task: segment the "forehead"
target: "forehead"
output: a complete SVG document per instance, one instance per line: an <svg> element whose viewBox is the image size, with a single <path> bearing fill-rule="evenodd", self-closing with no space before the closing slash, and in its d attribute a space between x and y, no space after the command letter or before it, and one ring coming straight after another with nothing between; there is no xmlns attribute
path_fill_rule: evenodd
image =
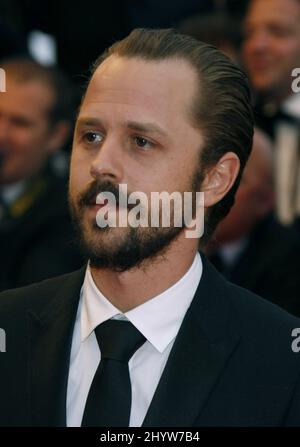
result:
<svg viewBox="0 0 300 447"><path fill-rule="evenodd" d="M54 93L47 85L42 82L33 80L24 82L20 81L16 81L8 75L7 78L6 92L0 96L0 111L19 115L32 114L38 114L43 113L49 109L52 105L54 100Z"/></svg>
<svg viewBox="0 0 300 447"><path fill-rule="evenodd" d="M159 117L166 118L164 114L175 112L181 116L186 115L190 108L197 89L197 75L193 68L184 60L170 59L159 61L146 61L141 59L120 57L113 55L104 61L98 68L94 74L89 85L80 111L98 112L103 105L116 107L121 106L130 111L139 110L149 114L154 113Z"/></svg>
<svg viewBox="0 0 300 447"><path fill-rule="evenodd" d="M246 24L259 23L280 23L288 25L290 24L294 24L298 25L300 21L300 1L296 0L252 0L249 7L245 22Z"/></svg>

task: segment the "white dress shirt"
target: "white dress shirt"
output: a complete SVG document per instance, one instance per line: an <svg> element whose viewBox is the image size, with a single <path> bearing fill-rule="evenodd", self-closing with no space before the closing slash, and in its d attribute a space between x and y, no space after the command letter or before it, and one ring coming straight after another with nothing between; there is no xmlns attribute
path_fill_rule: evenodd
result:
<svg viewBox="0 0 300 447"><path fill-rule="evenodd" d="M176 337L186 312L190 305L195 293L202 275L202 261L198 252L191 266L182 278L167 290L144 303L127 312L123 313L110 303L96 286L88 266L81 293L73 335L67 393L67 426L80 426L88 393L101 356L94 330L98 325L111 318L128 319L145 337L146 341L135 353L129 361L129 367L132 389L132 401L129 427L141 426L145 417Z"/></svg>
<svg viewBox="0 0 300 447"><path fill-rule="evenodd" d="M236 261L247 245L248 241L246 238L242 238L238 240L233 242L222 245L219 250L219 254L225 266L226 267L230 268L234 265Z"/></svg>
<svg viewBox="0 0 300 447"><path fill-rule="evenodd" d="M294 220L296 216L300 214L300 169L299 156L300 142L299 127L292 123L281 121L276 125L275 134L275 146L274 161L275 179L276 201L276 210L277 216L280 222L285 225L290 225ZM291 94L284 102L281 106L282 110L289 115L300 122L300 94Z"/></svg>
<svg viewBox="0 0 300 447"><path fill-rule="evenodd" d="M8 205L9 205L16 201L23 193L26 189L27 185L27 181L21 181L12 185L4 186L1 188L1 192L4 202Z"/></svg>
<svg viewBox="0 0 300 447"><path fill-rule="evenodd" d="M5 209L8 205L8 207L12 204L22 195L26 188L26 183L25 181L21 181L12 185L4 186L2 186L0 193L0 220L4 218L5 216Z"/></svg>

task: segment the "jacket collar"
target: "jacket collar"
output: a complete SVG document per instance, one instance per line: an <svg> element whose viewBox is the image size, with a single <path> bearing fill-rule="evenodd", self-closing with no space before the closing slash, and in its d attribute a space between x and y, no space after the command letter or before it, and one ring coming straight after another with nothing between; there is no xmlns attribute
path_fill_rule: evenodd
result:
<svg viewBox="0 0 300 447"><path fill-rule="evenodd" d="M228 284L207 260L202 255L203 267L203 274L194 298L186 314L142 426L192 426L199 415L224 368L230 356L238 344L239 337L234 324L234 314L230 301ZM42 309L28 311L30 340L29 338L29 369L30 423L34 426L66 426L66 395L72 336L81 288L84 278L85 268L67 275L54 296L45 296L45 300L50 302Z"/></svg>
<svg viewBox="0 0 300 447"><path fill-rule="evenodd" d="M31 426L66 426L66 398L68 374L70 354L73 330L80 296L80 290L84 279L85 267L80 270L64 277L65 279L55 294L51 296L49 292L43 298L43 303L48 302L42 309L32 309L28 311L29 343L28 347L29 353L29 381L28 385L30 412L29 418Z"/></svg>
<svg viewBox="0 0 300 447"><path fill-rule="evenodd" d="M227 362L237 345L240 338L234 326L234 313L228 295L228 284L207 260L202 255L203 267L203 275L191 305L186 314L150 406L143 423L144 427L151 426L191 426L199 416Z"/></svg>

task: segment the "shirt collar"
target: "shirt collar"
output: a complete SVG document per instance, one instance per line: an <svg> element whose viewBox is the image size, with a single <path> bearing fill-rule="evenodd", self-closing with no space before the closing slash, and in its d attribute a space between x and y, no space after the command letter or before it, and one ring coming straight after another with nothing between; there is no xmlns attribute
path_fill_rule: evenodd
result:
<svg viewBox="0 0 300 447"><path fill-rule="evenodd" d="M220 256L227 266L231 267L236 261L247 245L248 241L247 238L242 238L238 240L227 244L224 244L219 250Z"/></svg>
<svg viewBox="0 0 300 447"><path fill-rule="evenodd" d="M300 95L298 94L292 94L286 99L282 105L282 110L283 110L290 115L295 118L300 118Z"/></svg>
<svg viewBox="0 0 300 447"><path fill-rule="evenodd" d="M165 291L133 309L125 313L123 313L114 306L109 301L96 286L88 264L82 289L81 328L81 343L88 337L98 325L111 318L121 318L128 319L161 354L175 337L178 332L185 314L191 303L201 278L203 266L199 253L197 253L191 266L185 274L178 281Z"/></svg>

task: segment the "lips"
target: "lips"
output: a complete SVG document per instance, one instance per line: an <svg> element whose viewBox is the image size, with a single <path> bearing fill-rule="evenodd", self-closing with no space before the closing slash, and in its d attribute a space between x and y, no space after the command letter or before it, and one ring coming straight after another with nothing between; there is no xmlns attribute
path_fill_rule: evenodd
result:
<svg viewBox="0 0 300 447"><path fill-rule="evenodd" d="M249 64L249 68L250 66L251 70L258 71L264 71L269 70L271 69L273 65L273 61L268 60L264 59L256 58L258 59L252 59L250 63Z"/></svg>
<svg viewBox="0 0 300 447"><path fill-rule="evenodd" d="M118 210L118 208L119 208L117 204L116 205L112 204L109 203L108 199L104 199L106 200L102 203L98 203L100 204L95 203L95 201L91 202L88 206L89 209L93 211L98 211L102 208L105 207L106 209L111 208L109 209L114 209Z"/></svg>

